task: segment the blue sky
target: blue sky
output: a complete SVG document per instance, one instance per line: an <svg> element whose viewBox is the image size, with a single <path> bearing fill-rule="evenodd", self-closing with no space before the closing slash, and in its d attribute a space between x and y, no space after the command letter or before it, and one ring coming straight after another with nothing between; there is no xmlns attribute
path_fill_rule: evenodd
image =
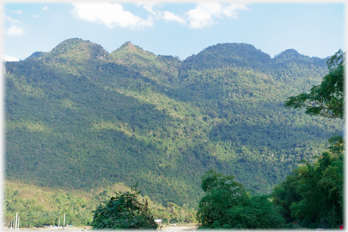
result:
<svg viewBox="0 0 348 232"><path fill-rule="evenodd" d="M287 49L295 49L301 54L323 58L334 54L339 49L344 49L344 3L289 3L285 4L277 3L252 3L220 2L188 3L182 2L170 3L110 2L103 1L101 5L96 2L62 3L4 3L3 8L3 55L6 60L24 59L36 51L48 52L61 42L67 39L76 37L99 44L108 52L112 52L128 41L158 55L168 55L179 56L182 60L193 54L198 53L209 46L221 43L247 43L252 45L273 57Z"/></svg>

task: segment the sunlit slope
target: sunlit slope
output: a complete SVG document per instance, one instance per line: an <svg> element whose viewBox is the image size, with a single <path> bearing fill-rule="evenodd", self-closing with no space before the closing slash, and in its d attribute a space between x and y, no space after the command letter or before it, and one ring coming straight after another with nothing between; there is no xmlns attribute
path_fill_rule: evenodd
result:
<svg viewBox="0 0 348 232"><path fill-rule="evenodd" d="M63 213L65 216L65 221L66 225L85 226L93 221L94 211L99 205L108 200L118 192L131 191L130 187L126 186L122 183L116 183L105 188L101 188L91 189L87 192L78 190L44 187L7 180L4 184L4 192L5 196L4 205L4 220L6 224L12 221L17 212L20 219L21 228L41 227L45 225L54 225L59 223L59 218L61 218L60 224L63 225ZM178 216L191 221L195 215L195 211L191 208L185 206L181 208L173 203L168 203L169 207L165 207L151 200L148 196L140 195L139 198L140 203L147 200L149 209L152 214L156 218L173 218ZM172 215L170 206L175 206L180 215Z"/></svg>
<svg viewBox="0 0 348 232"><path fill-rule="evenodd" d="M138 181L145 194L160 203L174 202L180 205L184 203L196 204L200 193L199 182L204 172L212 168L226 174L232 174L250 190L266 193L298 164L301 159L310 160L312 156L320 153L327 138L342 128L341 124L318 118L311 118L298 111L287 110L281 105L286 97L310 89L311 85L319 83L326 72L325 60L309 58L288 50L272 59L249 44L221 44L207 48L200 53L183 61L170 56L157 56L128 42L109 55L98 45L78 39L72 39L63 42L50 52L23 61L6 63L6 173L8 179L25 180L44 186L74 188L87 190L92 188L110 185L117 182L123 182L130 186Z"/></svg>

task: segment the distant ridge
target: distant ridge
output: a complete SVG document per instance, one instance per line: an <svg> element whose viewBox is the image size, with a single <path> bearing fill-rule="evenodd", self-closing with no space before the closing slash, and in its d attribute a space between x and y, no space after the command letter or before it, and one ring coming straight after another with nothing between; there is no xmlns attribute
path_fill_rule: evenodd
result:
<svg viewBox="0 0 348 232"><path fill-rule="evenodd" d="M45 52L37 51L39 52L34 52L33 54L28 57L29 58L37 59L43 56L45 56L43 55L47 53Z"/></svg>
<svg viewBox="0 0 348 232"><path fill-rule="evenodd" d="M211 57L221 56L225 60L219 60L224 62L240 59L248 60L250 62L255 61L255 56L258 57L258 62L268 63L274 60L278 62L281 61L299 59L315 62L316 61L326 61L328 58L321 59L321 58L302 55L294 49L288 49L280 53L273 58L269 55L254 47L253 45L245 43L218 43L220 44L213 45L206 48L197 54L187 57L183 62L192 62L197 59L211 59ZM49 52L43 52L39 51L32 54L27 58L39 58L48 53L54 56L61 54L66 54L77 49L84 53L88 51L95 54L91 56L100 57L105 57L108 53L100 45L93 43L88 40L83 40L79 38L71 38L62 42ZM123 50L125 51L134 52L146 55L154 55L152 52L146 51L138 45L134 45L131 41L127 41L118 48L109 54L116 53ZM172 55L162 55L162 57L169 57Z"/></svg>

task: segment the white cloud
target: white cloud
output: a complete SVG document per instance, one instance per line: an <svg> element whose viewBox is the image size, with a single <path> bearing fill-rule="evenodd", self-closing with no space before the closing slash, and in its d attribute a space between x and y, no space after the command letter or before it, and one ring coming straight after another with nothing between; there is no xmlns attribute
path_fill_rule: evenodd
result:
<svg viewBox="0 0 348 232"><path fill-rule="evenodd" d="M23 12L23 10L19 10L15 11L10 11L16 14L22 14Z"/></svg>
<svg viewBox="0 0 348 232"><path fill-rule="evenodd" d="M42 9L43 11L47 11L48 10L48 6L44 6Z"/></svg>
<svg viewBox="0 0 348 232"><path fill-rule="evenodd" d="M40 17L39 15L31 14L32 18L35 18L33 19Z"/></svg>
<svg viewBox="0 0 348 232"><path fill-rule="evenodd" d="M140 2L136 4L139 6L143 6L144 9L151 14L155 16L158 16L162 13L159 11L155 11L153 8L155 7L153 6L160 5L160 3L150 3L152 2L142 3Z"/></svg>
<svg viewBox="0 0 348 232"><path fill-rule="evenodd" d="M19 59L18 58L5 55L3 55L3 61L19 61Z"/></svg>
<svg viewBox="0 0 348 232"><path fill-rule="evenodd" d="M220 3L216 2L198 3L195 8L188 11L182 15L177 15L169 11L162 11L155 9L155 6L164 5L160 3L148 2L138 2L136 5L144 8L149 14L147 19L142 18L124 10L122 5L118 3L103 2L95 3L90 3L86 2L84 3L75 3L72 12L78 18L91 22L103 24L111 29L117 27L130 28L136 30L153 26L153 21L156 20L174 21L188 26L193 29L205 28L217 23L216 19L228 18L233 19L238 19L238 11L243 10L247 10L246 4L240 3Z"/></svg>
<svg viewBox="0 0 348 232"><path fill-rule="evenodd" d="M17 25L13 25L9 28L5 29L5 34L9 35L10 36L19 36L23 34L24 33L24 29L21 27L15 26Z"/></svg>
<svg viewBox="0 0 348 232"><path fill-rule="evenodd" d="M6 15L5 16L5 20L11 23L12 24L18 24L21 22L17 21L19 20L13 19L10 17Z"/></svg>
<svg viewBox="0 0 348 232"><path fill-rule="evenodd" d="M186 23L186 20L184 19L179 16L178 16L171 12L165 11L162 17L164 20L169 21L174 21L184 24Z"/></svg>
<svg viewBox="0 0 348 232"><path fill-rule="evenodd" d="M222 11L220 3L204 3L202 4L197 4L196 8L191 10L187 13L189 22L189 26L192 28L201 28L205 27L210 26L214 23L213 16L218 16L221 12Z"/></svg>
<svg viewBox="0 0 348 232"><path fill-rule="evenodd" d="M214 2L210 3L203 3L197 4L196 8L188 11L187 13L187 17L189 22L189 27L195 29L207 27L211 26L216 23L214 19L215 18L221 18L225 16L229 18L238 18L237 10L243 10L247 9L246 5L244 4L234 3L227 5L223 5L217 2Z"/></svg>
<svg viewBox="0 0 348 232"><path fill-rule="evenodd" d="M238 19L238 15L236 11L239 10L247 10L246 4L236 3L234 3L226 7L222 10L222 13L226 16L230 18Z"/></svg>
<svg viewBox="0 0 348 232"><path fill-rule="evenodd" d="M5 15L5 18L6 24L9 24L9 26L6 26L4 31L4 35L5 34L9 36L19 36L23 35L26 30L22 25L23 24L19 21L10 17Z"/></svg>
<svg viewBox="0 0 348 232"><path fill-rule="evenodd" d="M152 18L150 15L146 20L134 15L130 12L124 10L121 4L117 3L111 3L103 2L101 3L83 3L73 4L74 8L72 12L78 18L92 22L99 23L103 24L110 28L119 27L129 28L137 30L137 29L141 29L145 27L151 27L153 24Z"/></svg>
<svg viewBox="0 0 348 232"><path fill-rule="evenodd" d="M183 18L173 13L168 11L162 12L158 10L155 10L154 7L156 6L163 5L160 3L154 3L148 2L146 3L141 2L137 3L138 6L142 6L145 10L157 19L163 19L166 21L175 21L184 24L186 23L186 20Z"/></svg>

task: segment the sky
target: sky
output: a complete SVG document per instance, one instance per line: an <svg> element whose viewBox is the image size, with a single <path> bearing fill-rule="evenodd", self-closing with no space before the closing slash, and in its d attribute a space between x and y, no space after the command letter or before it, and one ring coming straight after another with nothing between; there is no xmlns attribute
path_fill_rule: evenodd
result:
<svg viewBox="0 0 348 232"><path fill-rule="evenodd" d="M177 56L182 60L205 49L210 46L220 43L244 43L251 44L272 57L288 49L295 49L301 54L313 57L325 58L332 55L340 49L345 50L344 38L345 20L344 16L345 5L339 2L333 3L267 3L253 2L249 3L241 2L187 2L110 2L80 2L71 3L66 2L58 3L43 2L33 3L22 3L8 2L3 4L3 59L10 61L23 60L36 51L48 52L64 40L72 38L80 38L101 45L106 51L110 53L118 48L124 43L129 41L138 46L157 55L168 55Z"/></svg>

